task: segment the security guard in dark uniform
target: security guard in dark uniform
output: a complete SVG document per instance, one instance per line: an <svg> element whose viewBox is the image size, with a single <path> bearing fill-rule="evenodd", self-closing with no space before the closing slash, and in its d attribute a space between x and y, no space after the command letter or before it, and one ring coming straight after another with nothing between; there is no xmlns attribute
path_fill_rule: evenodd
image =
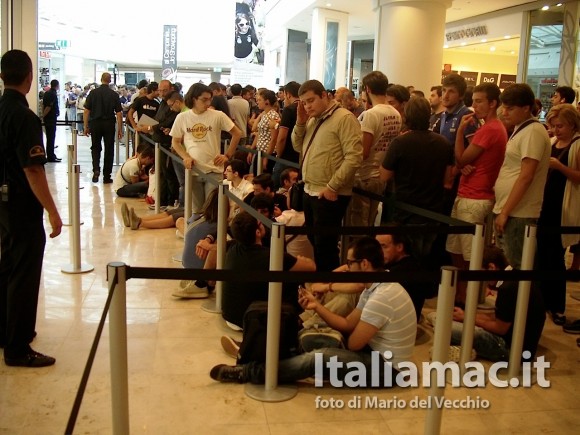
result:
<svg viewBox="0 0 580 435"><path fill-rule="evenodd" d="M118 129L117 131L119 140L123 137L122 124L122 108L119 96L114 90L110 89L111 77L110 73L104 72L101 78L101 86L90 92L84 104L84 131L85 135L92 135L91 141L92 143L91 148L93 171L93 176L92 181L97 183L100 173L100 159L102 147L101 142L103 140L105 149L103 171L103 184L113 183L111 176L114 156L115 126L115 119L116 117Z"/></svg>
<svg viewBox="0 0 580 435"><path fill-rule="evenodd" d="M29 107L25 95L29 92L33 82L32 63L27 53L19 50L10 50L3 55L0 62L0 77L4 80L5 91L0 101L0 177L2 198L0 204L0 344L4 349L4 362L10 366L39 367L53 365L56 359L33 351L29 344L36 334L35 329L39 289L46 237L43 222L43 209L47 209L52 231L49 237L56 237L61 233L62 222L48 187L44 166L47 161L44 148L41 121Z"/></svg>

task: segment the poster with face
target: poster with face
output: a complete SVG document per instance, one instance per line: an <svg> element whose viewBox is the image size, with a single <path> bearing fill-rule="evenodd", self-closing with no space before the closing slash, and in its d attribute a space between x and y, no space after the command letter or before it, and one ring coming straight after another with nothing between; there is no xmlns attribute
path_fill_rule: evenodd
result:
<svg viewBox="0 0 580 435"><path fill-rule="evenodd" d="M264 51L261 44L264 25L264 19L261 6L262 0L244 0L236 2L234 53L235 61L237 62L255 64L260 65L264 65Z"/></svg>

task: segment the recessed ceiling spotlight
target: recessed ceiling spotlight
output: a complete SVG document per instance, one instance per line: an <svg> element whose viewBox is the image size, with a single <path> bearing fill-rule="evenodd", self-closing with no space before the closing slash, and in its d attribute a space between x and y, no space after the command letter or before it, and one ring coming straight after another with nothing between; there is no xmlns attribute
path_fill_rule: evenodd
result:
<svg viewBox="0 0 580 435"><path fill-rule="evenodd" d="M488 41L486 40L488 39L485 38L481 39L481 41L482 43L486 43Z"/></svg>
<svg viewBox="0 0 580 435"><path fill-rule="evenodd" d="M504 39L509 39L512 37L510 35L506 35L505 34Z"/></svg>
<svg viewBox="0 0 580 435"><path fill-rule="evenodd" d="M442 47L445 49L449 48L449 45L446 44Z"/></svg>
<svg viewBox="0 0 580 435"><path fill-rule="evenodd" d="M515 55L515 51L511 50L513 51L509 52L513 55L514 53Z"/></svg>
<svg viewBox="0 0 580 435"><path fill-rule="evenodd" d="M495 52L496 51L496 47L495 46L491 46L490 49L490 51Z"/></svg>
<svg viewBox="0 0 580 435"><path fill-rule="evenodd" d="M541 10L545 11L549 9L549 7L550 6L546 5L542 7Z"/></svg>
<svg viewBox="0 0 580 435"><path fill-rule="evenodd" d="M462 46L466 46L466 42L462 42L461 45Z"/></svg>
<svg viewBox="0 0 580 435"><path fill-rule="evenodd" d="M330 7L333 5L330 3L326 3L326 7Z"/></svg>
<svg viewBox="0 0 580 435"><path fill-rule="evenodd" d="M563 4L561 3L557 3L556 6L559 7L563 6Z"/></svg>

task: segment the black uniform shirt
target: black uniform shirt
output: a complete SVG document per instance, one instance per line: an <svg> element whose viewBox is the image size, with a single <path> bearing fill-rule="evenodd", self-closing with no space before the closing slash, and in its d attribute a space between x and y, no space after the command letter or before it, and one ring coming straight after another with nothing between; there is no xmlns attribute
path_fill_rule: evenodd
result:
<svg viewBox="0 0 580 435"><path fill-rule="evenodd" d="M56 90L52 88L44 94L43 99L43 107L51 107L51 110L44 117L45 122L56 122L57 119L60 113L59 110L58 96Z"/></svg>
<svg viewBox="0 0 580 435"><path fill-rule="evenodd" d="M98 120L108 120L115 121L115 114L122 111L121 103L118 94L106 84L102 84L102 85L90 92L83 107L91 111L89 121Z"/></svg>
<svg viewBox="0 0 580 435"><path fill-rule="evenodd" d="M42 213L43 208L36 198L31 189L23 169L35 165L43 165L47 162L43 141L42 125L38 116L29 108L28 103L24 95L14 89L6 89L0 100L0 184L8 183L9 188L9 203L2 202L2 209L8 204L8 209L13 210L24 216L23 208L28 212L33 211Z"/></svg>

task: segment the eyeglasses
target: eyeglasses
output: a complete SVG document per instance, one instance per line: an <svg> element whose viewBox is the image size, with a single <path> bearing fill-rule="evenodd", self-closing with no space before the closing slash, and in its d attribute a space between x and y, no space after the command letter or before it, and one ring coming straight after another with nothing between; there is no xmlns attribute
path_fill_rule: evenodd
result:
<svg viewBox="0 0 580 435"><path fill-rule="evenodd" d="M248 27L249 25L249 23L248 22L242 23L244 22L240 22L239 24L238 22L238 26L243 27Z"/></svg>
<svg viewBox="0 0 580 435"><path fill-rule="evenodd" d="M352 259L347 259L346 262L348 267L350 268L352 265L353 264L357 264L362 262L363 260L364 259L356 260L358 259L350 260Z"/></svg>

